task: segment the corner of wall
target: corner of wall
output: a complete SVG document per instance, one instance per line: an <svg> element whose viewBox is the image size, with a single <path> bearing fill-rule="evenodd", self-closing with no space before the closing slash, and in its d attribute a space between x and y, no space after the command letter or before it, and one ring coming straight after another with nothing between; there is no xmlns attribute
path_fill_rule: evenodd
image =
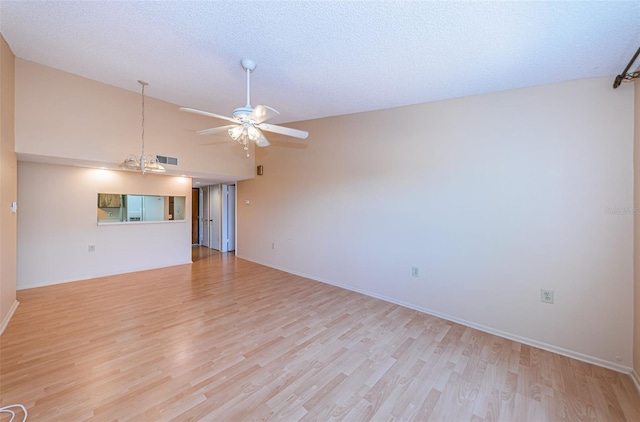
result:
<svg viewBox="0 0 640 422"><path fill-rule="evenodd" d="M9 310L5 316L2 320L0 324L0 336L3 334L9 323L19 304L20 303L16 300L9 309Z"/></svg>
<svg viewBox="0 0 640 422"><path fill-rule="evenodd" d="M638 393L640 394L640 377L638 374L635 369L629 374L629 375Z"/></svg>
<svg viewBox="0 0 640 422"><path fill-rule="evenodd" d="M0 207L3 211L0 215L0 321L2 321L1 332L7 324L17 306L16 298L17 238L17 217L15 211L8 212L12 202L17 201L17 161L15 149L15 57L9 46L0 33Z"/></svg>

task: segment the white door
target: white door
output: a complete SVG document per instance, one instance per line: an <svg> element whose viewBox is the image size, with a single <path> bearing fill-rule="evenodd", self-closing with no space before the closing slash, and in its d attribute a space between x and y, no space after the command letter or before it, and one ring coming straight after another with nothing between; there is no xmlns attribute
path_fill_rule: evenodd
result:
<svg viewBox="0 0 640 422"><path fill-rule="evenodd" d="M210 212L209 187L207 186L200 189L202 196L202 208L201 219L202 223L201 240L201 245L209 248L210 242L210 228L209 230Z"/></svg>
<svg viewBox="0 0 640 422"><path fill-rule="evenodd" d="M227 216L228 236L227 240L228 244L228 251L235 251L236 247L235 239L236 231L236 189L235 185L228 187Z"/></svg>
<svg viewBox="0 0 640 422"><path fill-rule="evenodd" d="M235 208L236 202L235 185L222 185L222 192L222 252L235 251Z"/></svg>
<svg viewBox="0 0 640 422"><path fill-rule="evenodd" d="M209 206L210 216L210 222L209 226L210 232L210 248L218 250L221 250L220 244L221 234L221 214L220 185L210 186L210 192L209 196L210 202Z"/></svg>

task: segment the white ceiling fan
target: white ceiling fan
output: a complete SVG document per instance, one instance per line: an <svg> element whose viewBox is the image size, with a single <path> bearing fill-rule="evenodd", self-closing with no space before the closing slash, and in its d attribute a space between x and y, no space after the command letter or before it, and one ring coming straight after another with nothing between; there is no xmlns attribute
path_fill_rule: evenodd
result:
<svg viewBox="0 0 640 422"><path fill-rule="evenodd" d="M184 107L179 110L203 115L233 122L233 124L197 131L198 134L204 135L208 135L227 131L231 138L244 146L244 150L247 151L247 157L249 157L248 146L248 141L254 141L258 147L265 147L271 145L261 131L273 132L288 136L304 139L308 138L308 132L291 128L265 123L269 119L279 114L279 112L272 108L264 105L259 105L253 108L250 103L250 74L256 67L256 63L250 59L242 59L241 64L247 75L247 101L244 107L236 108L233 113L233 117L229 117L205 111Z"/></svg>

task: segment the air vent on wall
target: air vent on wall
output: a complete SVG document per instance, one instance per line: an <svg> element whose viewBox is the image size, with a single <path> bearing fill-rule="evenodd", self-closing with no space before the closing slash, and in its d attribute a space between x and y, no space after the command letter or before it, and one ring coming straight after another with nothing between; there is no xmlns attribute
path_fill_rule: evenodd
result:
<svg viewBox="0 0 640 422"><path fill-rule="evenodd" d="M178 159L177 157L173 157L160 155L156 155L156 158L159 163L167 165L173 165L177 166L178 164Z"/></svg>

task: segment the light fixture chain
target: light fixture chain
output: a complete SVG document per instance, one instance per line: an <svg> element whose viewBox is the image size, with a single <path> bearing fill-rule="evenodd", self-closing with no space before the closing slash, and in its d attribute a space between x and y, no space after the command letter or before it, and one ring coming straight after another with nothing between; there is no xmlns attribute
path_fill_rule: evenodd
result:
<svg viewBox="0 0 640 422"><path fill-rule="evenodd" d="M148 170L157 173L161 173L165 172L164 167L159 164L153 155L145 156L145 87L148 83L139 79L138 82L141 86L141 110L142 114L141 125L141 135L142 145L141 156L137 157L133 154L127 157L124 162L120 164L120 167L131 170L140 170L143 175Z"/></svg>

